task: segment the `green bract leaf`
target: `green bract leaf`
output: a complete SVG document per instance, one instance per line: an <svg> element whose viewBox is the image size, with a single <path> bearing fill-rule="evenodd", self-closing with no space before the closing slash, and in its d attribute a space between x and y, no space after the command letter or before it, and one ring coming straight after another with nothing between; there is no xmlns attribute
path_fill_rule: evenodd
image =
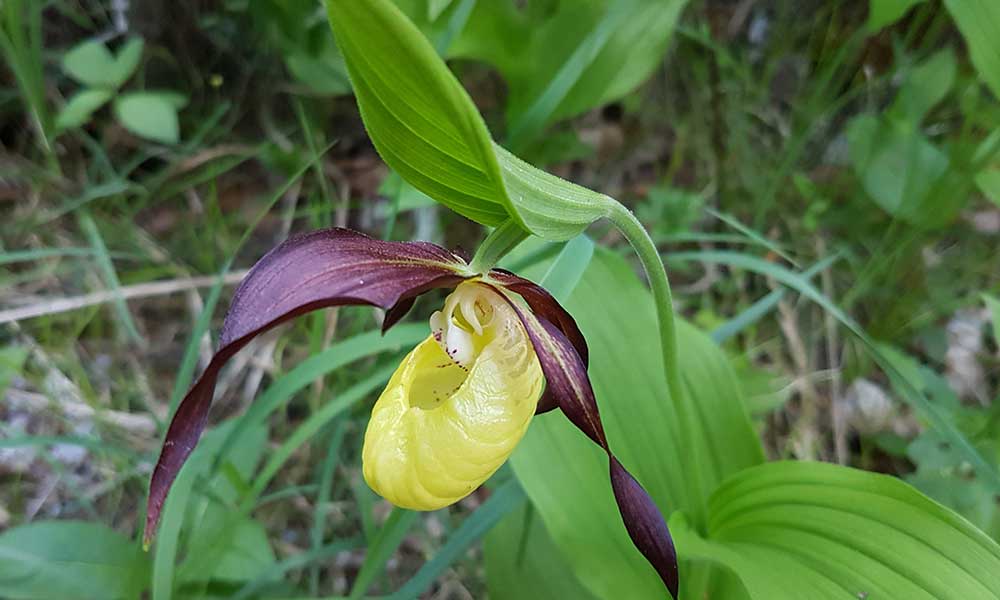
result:
<svg viewBox="0 0 1000 600"><path fill-rule="evenodd" d="M92 114L104 105L112 96L112 92L102 89L84 89L74 95L59 113L56 119L56 127L60 130L66 130L81 126L89 120Z"/></svg>
<svg viewBox="0 0 1000 600"><path fill-rule="evenodd" d="M329 0L328 5L330 20L347 65L363 119L375 146L385 161L413 186L462 215L487 225L497 225L510 216L532 233L551 240L564 240L573 237L591 222L605 215L608 201L604 196L571 184L520 161L495 146L486 127L470 98L418 29L388 0Z"/></svg>
<svg viewBox="0 0 1000 600"><path fill-rule="evenodd" d="M123 126L134 134L144 138L163 143L176 143L179 139L179 126L177 114L178 95L170 93L137 92L120 96L114 103L115 114Z"/></svg>
<svg viewBox="0 0 1000 600"><path fill-rule="evenodd" d="M606 206L613 201L608 197L550 174L523 161L494 143L507 192L514 201L521 221L533 234L548 240L565 240L576 236L591 223L605 215Z"/></svg>
<svg viewBox="0 0 1000 600"><path fill-rule="evenodd" d="M115 66L115 59L105 45L96 41L85 41L72 49L63 56L62 65L65 72L79 82L93 87L117 87L116 80L114 76Z"/></svg>
<svg viewBox="0 0 1000 600"><path fill-rule="evenodd" d="M1000 546L966 521L895 478L822 463L777 462L751 468L727 481L712 497L707 538L701 538L684 525L683 517L671 519L671 528L684 556L721 563L736 573L754 599L792 598L827 599L867 598L946 599L994 598L1000 596Z"/></svg>
<svg viewBox="0 0 1000 600"><path fill-rule="evenodd" d="M148 563L136 544L102 524L73 521L41 521L13 528L0 535L0 588L4 598L45 600L57 598L103 599L123 600L139 597L148 575Z"/></svg>
<svg viewBox="0 0 1000 600"><path fill-rule="evenodd" d="M997 45L1000 38L1000 3L995 0L945 0L944 3L965 39L968 46L971 59L982 79L999 99L1000 97L1000 52Z"/></svg>
<svg viewBox="0 0 1000 600"><path fill-rule="evenodd" d="M387 0L330 0L328 4L329 17L338 43L345 58L365 124L374 143L385 161L416 187L461 214L488 225L497 225L507 217L507 200L487 129L467 94L419 31Z"/></svg>

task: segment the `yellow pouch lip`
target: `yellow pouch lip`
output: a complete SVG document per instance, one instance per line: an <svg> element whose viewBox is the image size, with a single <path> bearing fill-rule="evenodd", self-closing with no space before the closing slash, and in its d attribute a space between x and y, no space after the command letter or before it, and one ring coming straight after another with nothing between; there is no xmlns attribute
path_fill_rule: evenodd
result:
<svg viewBox="0 0 1000 600"><path fill-rule="evenodd" d="M418 510L435 510L452 504L475 490L505 462L527 430L544 386L544 379L538 359L521 323L502 297L489 286L479 284L465 290L490 295L488 300L495 312L475 337L475 354L467 367L451 360L439 329L427 337L405 357L373 409L363 448L363 472L370 487L397 506ZM421 385L451 385L447 378L427 378L427 370L436 368L464 370L462 382L445 397L429 401L415 401L415 397L429 391L414 388ZM466 321L454 326L472 325Z"/></svg>

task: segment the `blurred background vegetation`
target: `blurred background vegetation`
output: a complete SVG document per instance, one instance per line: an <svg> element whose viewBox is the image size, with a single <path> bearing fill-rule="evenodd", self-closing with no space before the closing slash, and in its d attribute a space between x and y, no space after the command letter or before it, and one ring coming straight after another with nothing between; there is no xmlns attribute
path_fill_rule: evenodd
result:
<svg viewBox="0 0 1000 600"><path fill-rule="evenodd" d="M154 556L136 548L148 479L170 411L211 353L212 339L234 284L263 252L292 233L332 225L349 226L388 240L423 239L471 252L484 233L481 227L440 207L385 168L365 134L325 12L316 0L180 0L174 3L119 0L4 0L0 5L0 144L0 595L7 597L182 597L322 597L400 592L401 597L482 598L515 566L483 556L482 538L495 522L519 525L532 517L520 504L483 504L502 492L509 473L452 508L424 515L393 510L366 488L360 474L360 441L372 402L403 351L423 336L432 301L421 301L410 325L382 340L372 309L347 308L306 316L255 342L225 369L197 474L178 487L185 496ZM852 319L991 463L997 464L1000 446L1000 13L986 3L951 1L599 0L398 0L460 77L499 141L536 165L619 199L634 209L661 247L681 313L719 342L736 370L747 406L770 457L824 460L898 476L1000 539L999 500L947 439L916 416L845 325ZM501 526L488 535L485 548L524 549L528 537ZM115 566L94 573L74 567L67 546ZM588 236L628 256L612 229L597 223ZM540 257L561 251L554 245L533 248Z"/></svg>

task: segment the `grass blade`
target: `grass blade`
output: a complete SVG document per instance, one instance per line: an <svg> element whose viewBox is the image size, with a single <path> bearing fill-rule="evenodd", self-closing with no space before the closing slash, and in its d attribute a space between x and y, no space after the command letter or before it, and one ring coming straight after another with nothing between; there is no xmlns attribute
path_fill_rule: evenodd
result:
<svg viewBox="0 0 1000 600"><path fill-rule="evenodd" d="M386 564L418 517L421 513L398 508L394 508L392 512L370 545L364 561L352 588L350 598L354 600L362 597L375 579L385 568Z"/></svg>
<svg viewBox="0 0 1000 600"><path fill-rule="evenodd" d="M445 569L461 556L470 546L482 537L505 516L521 507L527 498L516 478L512 477L495 490L483 504L467 517L433 558L422 566L418 572L402 587L389 598L393 600L406 600L419 597Z"/></svg>

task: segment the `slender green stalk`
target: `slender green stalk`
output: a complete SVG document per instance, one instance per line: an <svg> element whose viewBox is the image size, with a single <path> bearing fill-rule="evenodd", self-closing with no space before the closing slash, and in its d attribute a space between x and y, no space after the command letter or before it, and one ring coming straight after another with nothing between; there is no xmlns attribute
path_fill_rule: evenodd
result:
<svg viewBox="0 0 1000 600"><path fill-rule="evenodd" d="M470 269L476 273L484 273L494 266L500 259L528 237L529 233L522 228L514 219L508 219L493 230L479 246L470 264Z"/></svg>
<svg viewBox="0 0 1000 600"><path fill-rule="evenodd" d="M620 203L614 202L613 207L608 217L634 249L645 271L655 301L660 330L661 344L669 391L675 400L681 398L680 375L677 356L676 330L671 290L664 266L657 249L648 233L632 212Z"/></svg>
<svg viewBox="0 0 1000 600"><path fill-rule="evenodd" d="M609 211L607 217L624 236L636 253L648 279L656 308L664 366L668 389L674 408L678 413L680 427L677 434L680 438L681 446L697 453L697 446L691 438L692 432L696 430L696 423L685 402L679 365L676 329L671 289L663 262L655 245L648 233L632 212L622 204L609 198ZM687 508L697 524L704 525L705 508L702 503L693 501L694 496L686 491L688 498ZM692 484L689 489L701 491L703 487L701 481L702 475L698 467L699 457L688 463L694 465L687 474Z"/></svg>

